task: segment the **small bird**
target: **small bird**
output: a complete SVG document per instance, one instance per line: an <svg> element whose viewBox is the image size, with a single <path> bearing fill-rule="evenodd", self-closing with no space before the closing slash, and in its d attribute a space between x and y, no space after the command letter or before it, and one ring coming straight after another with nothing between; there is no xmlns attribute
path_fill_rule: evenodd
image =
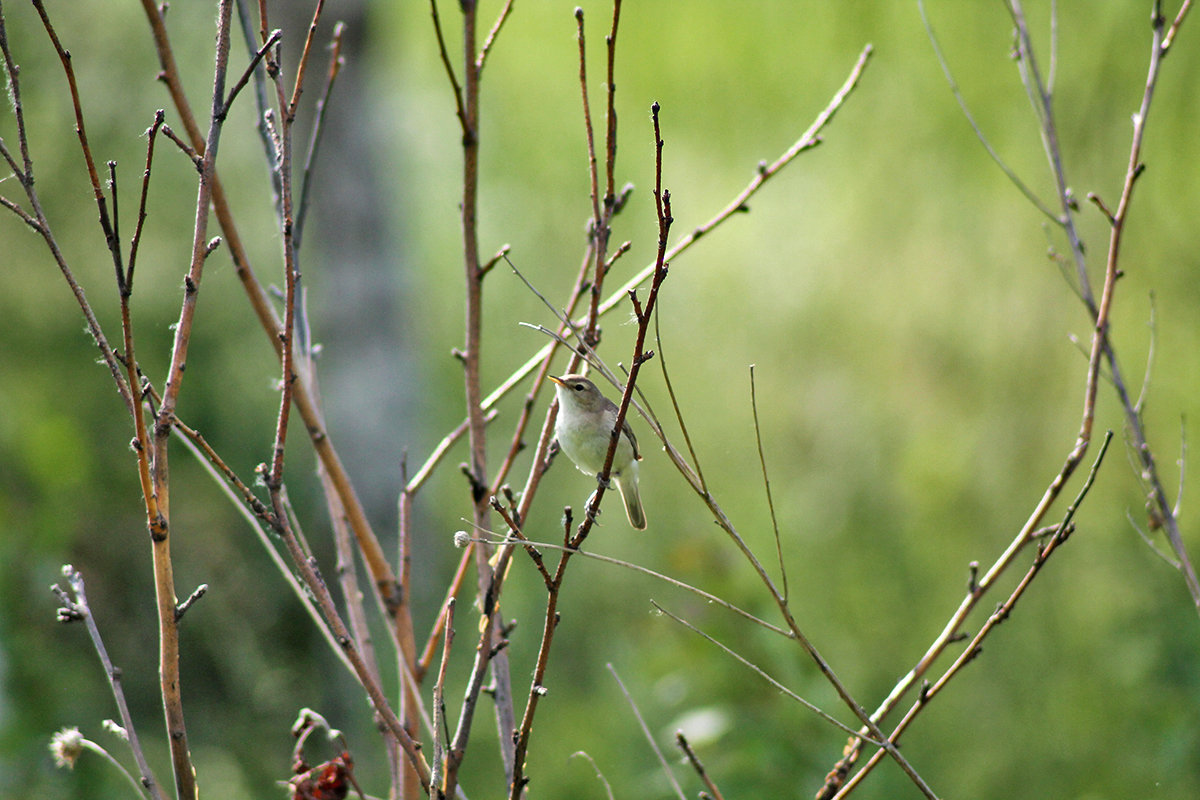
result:
<svg viewBox="0 0 1200 800"><path fill-rule="evenodd" d="M598 478L603 468L619 408L601 393L592 381L578 374L569 374L561 377L548 376L555 383L559 407L556 425L556 437L562 450L580 471ZM637 530L645 529L647 524L638 492L638 462L641 458L635 436L629 422L625 419L609 474L622 497L630 524Z"/></svg>

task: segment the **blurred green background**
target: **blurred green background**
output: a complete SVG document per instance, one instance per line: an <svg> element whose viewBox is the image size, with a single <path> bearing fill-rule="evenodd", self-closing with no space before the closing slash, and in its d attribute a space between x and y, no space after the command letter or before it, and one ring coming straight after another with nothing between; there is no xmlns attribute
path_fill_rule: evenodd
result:
<svg viewBox="0 0 1200 800"><path fill-rule="evenodd" d="M760 2L626 2L618 38L619 181L637 187L612 236L633 246L610 275L613 287L653 259L651 102L663 105L664 182L673 194L676 237L707 220L799 136L839 87L866 42L876 49L861 85L823 137L721 229L675 262L660 299L661 346L711 488L762 560L772 563L774 546L753 437L748 365L756 364L759 410L796 617L849 688L870 709L915 662L962 598L971 560L989 565L1017 532L1074 443L1081 411L1088 318L1046 251L1063 243L987 158L948 91L913 2ZM116 711L83 629L55 624L52 585L63 562L78 566L160 780L171 783L157 695L152 573L126 414L43 243L7 211L0 226L0 797L83 798L125 796L127 789L94 757L69 772L54 769L45 743L68 724L121 752L99 723ZM457 121L424 3L329 3L320 38L345 19L348 63L333 96L302 256L331 433L387 546L394 546L402 459L413 469L463 416L461 369L449 352L463 341ZM903 752L943 796L1092 798L1200 796L1200 624L1179 576L1139 539L1126 516L1144 526L1143 497L1122 448L1122 420L1108 384L1101 387L1097 427L1118 435L1071 538L972 664L906 734ZM692 596L628 571L578 559L569 570L555 647L529 759L532 797L605 797L586 752L620 797L669 797L671 790L605 664L620 673L663 749L682 725L727 797L810 797L840 754L845 737L649 606L657 599L845 721L851 719L798 648ZM314 707L347 732L364 788L381 795L387 782L366 703L303 617L241 519L180 447L175 448L172 510L178 594L211 587L183 624L184 711L205 796L269 797L288 773L289 726L299 707ZM517 3L484 72L480 245L485 258L507 242L522 273L557 303L566 295L583 252L590 208L572 3ZM1122 261L1112 336L1136 392L1157 318L1146 425L1167 485L1177 484L1181 420L1197 420L1199 297L1195 219L1200 51L1191 19L1163 67ZM1073 192L1117 201L1149 51L1149 3L1060 3L1055 109ZM278 372L222 249L207 265L180 412L246 479L270 453ZM168 105L145 21L135 3L55 2L48 9L75 64L96 159L118 161L122 236L129 239L152 112ZM11 2L2 7L21 82L39 191L60 243L112 341L120 334L116 294L56 57L31 8ZM588 547L662 571L774 620L762 587L660 453L647 443L641 481L651 529L638 535L611 506ZM930 2L932 21L973 112L999 152L1049 204L1053 184L1011 53L1013 27L1001 4ZM195 172L160 139L134 303L140 362L157 383L165 370L191 240ZM218 161L260 277L280 283L279 243L251 99L244 95L226 127ZM457 557L450 538L470 513L458 448L415 504L417 630L428 630ZM547 309L502 265L486 281L484 372L490 389L544 343L519 321L553 324ZM544 589L529 562L517 558L505 592L515 689L523 701L540 632ZM213 3L174 3L167 17L196 110L210 85ZM287 486L329 575L333 564L311 457L295 420ZM562 505L581 506L592 485L563 464L546 476L528 532L553 541ZM463 785L470 798L500 796L491 711L478 716ZM586 1L592 112L599 121L608 4ZM919 796L895 765L884 764L858 793L870 799ZM605 319L603 355L627 363L634 333L625 308ZM1078 215L1097 283L1107 242L1106 222L1089 206ZM310 9L275 9L290 71ZM490 429L492 468L507 445L521 397L511 397ZM472 649L464 634L451 665L450 708L456 710ZM1044 70L1049 67L1047 3L1028 4ZM670 409L657 361L639 382L662 416ZM1195 512L1184 498L1182 532L1199 552ZM441 20L457 53L457 6L444 2ZM15 152L16 126L6 105L0 135ZM686 767L674 767L689 797L702 788ZM314 100L325 61L316 62L305 98ZM18 201L19 185L6 179L0 193Z"/></svg>

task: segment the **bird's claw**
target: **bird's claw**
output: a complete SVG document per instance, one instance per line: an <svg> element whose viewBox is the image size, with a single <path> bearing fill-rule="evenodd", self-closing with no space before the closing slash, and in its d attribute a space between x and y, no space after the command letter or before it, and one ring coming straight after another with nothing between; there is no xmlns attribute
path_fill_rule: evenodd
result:
<svg viewBox="0 0 1200 800"><path fill-rule="evenodd" d="M588 519L594 524L598 523L599 516L602 512L602 508L595 504L594 503L596 492L593 492L589 497L585 505L585 509Z"/></svg>

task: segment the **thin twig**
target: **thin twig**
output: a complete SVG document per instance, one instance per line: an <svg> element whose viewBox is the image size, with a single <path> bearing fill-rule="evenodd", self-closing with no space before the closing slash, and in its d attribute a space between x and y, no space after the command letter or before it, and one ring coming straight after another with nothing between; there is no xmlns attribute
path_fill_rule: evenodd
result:
<svg viewBox="0 0 1200 800"><path fill-rule="evenodd" d="M445 620L445 634L443 638L442 658L433 690L433 735L434 755L431 776L431 787L438 791L442 790L441 782L445 765L445 749L448 744L448 730L445 724L445 715L446 711L444 699L446 674L454 632L453 626L455 605L455 598L451 597L446 602L442 616Z"/></svg>
<svg viewBox="0 0 1200 800"><path fill-rule="evenodd" d="M240 78L236 81L223 105L220 114L222 118L227 116L235 99L254 73L259 64L269 51L278 43L282 36L282 30L276 29L270 35L266 41L255 51Z"/></svg>
<svg viewBox="0 0 1200 800"><path fill-rule="evenodd" d="M1041 83L1035 65L1023 70L1024 78L1036 84L1028 89L1043 127L1041 131L1064 211L1064 223L1078 267L1080 295L1095 321L1090 347L1080 428L1076 443L1058 474L1053 479L1022 529L981 579L976 583L921 659L897 684L872 715L873 720L882 720L920 679L949 644L956 641L965 618L1000 575L1008 569L1018 553L1034 539L1034 533L1088 450L1094 420L1097 385L1102 361L1107 362L1135 442L1135 451L1149 462L1148 473L1156 478L1152 456L1125 388L1107 333L1112 296L1119 273L1116 265L1124 217L1136 178L1140 173L1140 147L1144 123L1163 51L1160 45L1162 22L1157 20L1147 82L1140 112L1135 116L1134 137L1121 200L1115 212L1107 212L1112 228L1104 286L1099 304L1093 298L1082 259L1082 246L1075 231L1070 198L1052 123L1052 107L1048 90ZM860 754L853 740L842 759L835 765L819 798L833 797ZM1010 0L1009 7L1017 27L1022 59L1031 58L1032 47L1019 0ZM1162 493L1154 493L1154 503L1169 510L1163 518L1173 545L1183 543L1170 535L1178 528ZM1185 564L1184 575L1200 609L1200 586L1193 590L1194 574L1189 578L1190 564Z"/></svg>
<svg viewBox="0 0 1200 800"><path fill-rule="evenodd" d="M783 598L786 603L789 596L787 574L782 552L781 538L773 500L763 446L757 406L756 387L754 376L754 365L750 365L751 404L757 447L763 478L763 483L772 524L781 576Z"/></svg>
<svg viewBox="0 0 1200 800"><path fill-rule="evenodd" d="M119 361L111 347L81 285L75 277L52 231L36 190L24 116L18 67L9 48L6 30L0 25L0 48L3 52L10 102L18 125L18 146L21 153L23 169L14 171L25 192L31 210L27 213L15 203L6 199L3 204L14 212L41 236L83 313L89 333L97 346L129 413L137 414L136 388L128 384ZM59 54L72 98L81 147L89 170L89 177L95 177L94 164L84 131L81 106L69 55L60 43L42 4L39 0L35 4L50 38ZM96 178L92 183L99 210L104 208L104 197ZM14 165L14 159L6 148L5 156L10 165ZM102 224L107 241L111 237L110 228Z"/></svg>
<svg viewBox="0 0 1200 800"><path fill-rule="evenodd" d="M220 113L223 108L229 52L232 0L221 0L219 7L209 130L204 143L192 243L191 263L184 281L184 297L175 331L167 377L163 385L161 403L157 411L152 444L153 486L151 498L147 498L148 521L153 549L156 594L160 631L160 669L161 689L175 773L177 795L184 800L194 800L198 792L183 718L178 635L169 532L169 486L168 443L184 373L204 266L208 251L207 231L213 190L215 161L223 123Z"/></svg>
<svg viewBox="0 0 1200 800"><path fill-rule="evenodd" d="M689 622L662 607L658 602L650 600L656 610L710 642L751 670L768 682L777 690L799 703L829 723L847 732L857 736L857 731L850 726L846 725L801 696L789 689L762 669L731 648L725 645ZM882 742L872 742L878 746L882 746Z"/></svg>
<svg viewBox="0 0 1200 800"><path fill-rule="evenodd" d="M316 102L315 117L312 125L301 178L301 188L295 216L294 233L296 248L300 249L302 243L304 224L309 206L312 173L326 117L326 112L333 87L344 61L341 51L345 25L341 21L335 25L332 37L330 63L321 95Z"/></svg>
<svg viewBox="0 0 1200 800"><path fill-rule="evenodd" d="M289 122L293 121L297 110L300 96L303 90L307 66L311 53L317 27L323 11L325 0L317 0L303 46L294 81L292 94L285 108L280 110L285 112Z"/></svg>
<svg viewBox="0 0 1200 800"><path fill-rule="evenodd" d="M663 771L671 784L677 797L681 800L687 800L664 755L650 731L645 720L632 696L627 689L612 664L608 663L606 667L612 675L629 705L642 730L643 734L659 761Z"/></svg>
<svg viewBox="0 0 1200 800"><path fill-rule="evenodd" d="M462 131L463 166L459 207L462 254L466 296L462 355L464 391L468 424L469 458L467 468L474 526L484 529L490 528L491 508L488 493L486 418L481 381L484 270L481 265L478 236L480 134L480 89L481 71L477 46L478 6L472 2L459 3L462 14L462 83L461 88L449 59L438 16L436 0L431 0L433 20L441 56L453 91ZM483 671L490 666L492 677L492 696L501 758L507 783L513 782L515 745L510 734L515 724L508 655L504 648L501 617L498 611L498 587L504 582L500 568L491 564L489 548L479 544L472 548L476 566L476 585L480 598L487 597L480 639L454 737L446 757L445 790L448 795L455 791L483 681Z"/></svg>
<svg viewBox="0 0 1200 800"><path fill-rule="evenodd" d="M690 763L710 793L713 800L724 800L723 796L711 778L682 730L678 730L676 734L676 743Z"/></svg>
<svg viewBox="0 0 1200 800"><path fill-rule="evenodd" d="M456 112L461 124L464 137L468 132L467 118L463 98L463 91L455 73L447 49L445 39L442 32L437 4L437 0L430 0L432 19L440 56L450 82L455 99Z"/></svg>
<svg viewBox="0 0 1200 800"><path fill-rule="evenodd" d="M140 772L141 784L155 800L164 800L161 786L151 770L139 741L134 723L124 696L121 679L121 670L112 664L87 600L85 584L81 573L70 565L64 565L62 572L74 597L56 584L51 587L63 605L59 610L59 620L65 622L80 620L84 622L111 688L128 744Z"/></svg>
<svg viewBox="0 0 1200 800"><path fill-rule="evenodd" d="M526 539L519 541L523 546L571 552L575 555L638 572L694 594L707 602L720 606L767 630L786 637L791 635L788 631L764 620L718 596L697 587L636 563L561 544ZM492 543L500 544L506 541L504 537L497 537Z"/></svg>
<svg viewBox="0 0 1200 800"><path fill-rule="evenodd" d="M588 761L592 767L598 780L601 782L605 789L608 800L615 800L615 798L611 785L598 766L595 761L589 754L584 751L577 751L571 754L570 758L581 757Z"/></svg>
<svg viewBox="0 0 1200 800"><path fill-rule="evenodd" d="M954 78L924 6L924 0L918 0L917 4L919 13L929 41L953 95L970 127L989 156L1011 182L1032 205L1048 218L1061 226L1062 219L1048 208L1026 183L1013 170L994 148L971 112L957 82Z"/></svg>
<svg viewBox="0 0 1200 800"><path fill-rule="evenodd" d="M511 12L514 0L506 0L505 4L487 35L478 57L476 61L478 70L482 72L492 48L504 24L507 20Z"/></svg>

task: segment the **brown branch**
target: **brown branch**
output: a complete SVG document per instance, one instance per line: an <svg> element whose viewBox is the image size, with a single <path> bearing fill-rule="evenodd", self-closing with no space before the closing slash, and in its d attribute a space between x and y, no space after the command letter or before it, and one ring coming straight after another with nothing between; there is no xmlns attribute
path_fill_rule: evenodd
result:
<svg viewBox="0 0 1200 800"><path fill-rule="evenodd" d="M472 0L461 0L463 84L460 88L449 59L438 16L436 0L431 0L433 21L441 55L454 94L462 131L463 168L460 213L466 300L462 357L470 459L466 469L471 490L473 525L482 531L490 528L486 446L486 414L481 387L483 282L486 272L480 262L478 236L480 58L477 48L478 5ZM454 738L446 759L445 792L454 794L471 727L485 669L490 666L499 746L506 779L513 775L513 745L511 734L514 724L508 656L502 645L503 635L497 604L502 575L489 561L490 548L483 544L472 548L475 560L477 587L480 597L486 597L480 640Z"/></svg>
<svg viewBox="0 0 1200 800"><path fill-rule="evenodd" d="M194 800L198 794L183 717L179 667L178 622L175 616L174 586L169 533L169 479L168 456L169 437L183 376L207 250L207 231L213 187L214 167L222 126L219 114L223 104L228 55L232 0L221 0L219 8L210 125L205 142L203 163L200 172L190 268L184 282L185 290L179 320L176 326L170 364L155 422L153 449L153 495L157 502L156 513L149 520L153 551L160 633L160 674L163 700L175 773L177 793L182 800Z"/></svg>
<svg viewBox="0 0 1200 800"><path fill-rule="evenodd" d="M658 200L659 252L654 280L644 310L633 295L632 299L638 319L638 331L631 360L631 369L619 406L603 468L597 477L598 487L589 499L584 517L573 536L570 532L569 515L564 530L564 550L552 579L540 564L540 557L535 558L546 582L548 591L542 637L520 729L516 738L515 770L509 784L510 800L519 800L529 779L524 774L524 763L539 700L546 693L544 681L554 634L559 620L557 605L567 565L572 555L588 536L594 524L606 489L620 436L641 365L653 355L644 351L645 339L660 287L668 272L664 259L667 238L672 220L670 210L670 195L661 186L661 158L662 142L658 128L658 103L653 106L656 146L656 196ZM507 544L500 552L502 557L508 557L513 545ZM515 537L522 538L516 525L507 519ZM602 247L599 238L593 248Z"/></svg>
<svg viewBox="0 0 1200 800"><path fill-rule="evenodd" d="M302 382L293 386L293 400L302 418L316 454L326 469L342 503L372 581L373 590L380 593L391 622L398 591L398 583L333 442L316 402ZM282 327L267 293L254 272L218 175L214 172L212 182L212 205L231 255L236 272L256 317L278 355L282 357L282 344L278 335ZM194 149L203 150L204 142L185 94L163 17L154 0L142 0L143 9L150 25L161 67L161 75Z"/></svg>
<svg viewBox="0 0 1200 800"><path fill-rule="evenodd" d="M126 375L129 387L140 386L134 341L130 302L132 295L137 253L144 225L156 134L163 124L164 114L160 109L156 114L154 123L148 131L148 140L137 224L131 245L128 269L123 275L118 267L118 282ZM151 474L152 446L146 426L145 414L140 401L135 404L136 412L133 416L135 427L134 449L136 454L137 468L148 520L155 519L158 515L157 503Z"/></svg>
<svg viewBox="0 0 1200 800"><path fill-rule="evenodd" d="M1135 185L1144 168L1141 157L1146 122L1162 62L1190 6L1186 0L1168 32L1164 33L1165 21L1156 5L1150 60L1141 104L1134 118L1134 129L1121 197L1111 218L1110 235L1106 270L1107 280L1100 307L1111 302L1113 289L1120 274L1118 263L1128 211ZM1133 452L1138 456L1151 489L1151 498L1155 506L1196 610L1200 614L1200 584L1179 530L1178 518L1159 477L1155 458L1146 436L1140 413L1131 401L1120 372L1114 351L1105 329L1100 346L1109 365L1113 382L1125 412L1126 423L1131 433ZM1097 314L1097 326L1108 327Z"/></svg>
<svg viewBox="0 0 1200 800"><path fill-rule="evenodd" d="M294 120L298 105L300 96L303 90L304 79L316 31L324 6L325 0L317 0L301 54L294 83L291 97L285 108L280 109L286 114L289 121Z"/></svg>
<svg viewBox="0 0 1200 800"><path fill-rule="evenodd" d="M344 61L341 51L345 25L339 21L335 26L332 36L330 64L321 94L316 103L315 118L313 122L302 173L300 195L294 222L294 237L297 250L301 247L303 230L309 204L312 173L326 117L326 112L333 87Z"/></svg>
<svg viewBox="0 0 1200 800"><path fill-rule="evenodd" d="M723 796L709 775L703 764L693 749L682 730L677 730L675 737L676 743L694 769L714 800L724 800Z"/></svg>
<svg viewBox="0 0 1200 800"><path fill-rule="evenodd" d="M433 734L434 756L431 777L431 787L440 794L444 793L442 786L442 771L445 761L445 748L443 744L445 725L445 705L444 698L447 667L454 634L453 624L455 605L455 597L450 597L445 604L440 618L445 620L445 632L441 662L433 690L434 715L433 720Z"/></svg>
<svg viewBox="0 0 1200 800"><path fill-rule="evenodd" d="M75 120L75 127L91 184L94 198L98 208L100 225L105 235L107 244L115 263L119 282L122 277L120 246L111 221L107 206L107 199L101 186L100 179L88 141L81 103L70 53L63 47L45 9L42 0L33 0L33 4L56 51L63 67L68 82Z"/></svg>
<svg viewBox="0 0 1200 800"><path fill-rule="evenodd" d="M437 4L437 0L430 0L432 21L441 59L451 85L455 100L457 116L460 122L464 141L471 132L463 99L463 91L455 73L447 48L445 39L442 32Z"/></svg>
<svg viewBox="0 0 1200 800"><path fill-rule="evenodd" d="M280 40L282 36L282 31L276 28L267 39L253 54L247 66L240 77L229 92L228 97L224 102L223 107L220 113L222 118L227 116L235 99L254 73L261 61Z"/></svg>
<svg viewBox="0 0 1200 800"><path fill-rule="evenodd" d="M496 20L486 37L476 62L478 70L482 72L487 59L504 24L507 20L511 12L514 0L506 0L505 4L498 15Z"/></svg>
<svg viewBox="0 0 1200 800"><path fill-rule="evenodd" d="M549 575L536 548L526 544L526 550L534 561L546 584L547 595L542 634L520 727L515 736L514 774L509 787L509 800L520 800L530 779L525 775L526 757L532 733L533 722L540 698L546 695L545 677L554 636L559 622L558 601L567 565L573 553L573 548L569 548L570 526L569 521L564 526L564 543L569 545L562 553L553 578ZM507 519L512 536L519 539L525 539L518 527ZM511 546L502 550L505 555L511 553Z"/></svg>
<svg viewBox="0 0 1200 800"><path fill-rule="evenodd" d="M603 291L604 279L608 270L607 255L613 217L617 210L614 189L617 120L615 110L615 43L620 10L620 0L614 0L612 25L606 38L608 45L607 55L605 169L606 180L603 192L600 183L593 125L589 106L583 10L578 7L575 12L580 65L579 72L589 164L590 186L593 216L589 224L591 270L590 303L583 334L583 343L590 347L598 346L599 307ZM577 354L568 366L567 372L575 372L580 362Z"/></svg>

